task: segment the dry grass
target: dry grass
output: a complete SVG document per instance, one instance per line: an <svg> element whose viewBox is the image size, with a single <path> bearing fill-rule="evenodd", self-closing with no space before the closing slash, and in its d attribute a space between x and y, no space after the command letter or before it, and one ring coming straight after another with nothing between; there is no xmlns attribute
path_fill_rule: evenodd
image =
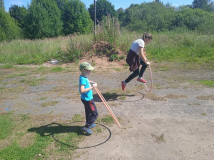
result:
<svg viewBox="0 0 214 160"><path fill-rule="evenodd" d="M167 98L158 96L154 93L149 93L145 95L145 97L155 101L163 101Z"/></svg>
<svg viewBox="0 0 214 160"><path fill-rule="evenodd" d="M59 102L57 101L49 101L45 102L41 104L42 106L43 107L54 106Z"/></svg>
<svg viewBox="0 0 214 160"><path fill-rule="evenodd" d="M214 100L214 95L210 95L206 96L202 95L201 96L197 96L196 98L202 100Z"/></svg>
<svg viewBox="0 0 214 160"><path fill-rule="evenodd" d="M185 95L177 95L173 94L169 94L165 96L166 98L173 99L185 98L189 98Z"/></svg>

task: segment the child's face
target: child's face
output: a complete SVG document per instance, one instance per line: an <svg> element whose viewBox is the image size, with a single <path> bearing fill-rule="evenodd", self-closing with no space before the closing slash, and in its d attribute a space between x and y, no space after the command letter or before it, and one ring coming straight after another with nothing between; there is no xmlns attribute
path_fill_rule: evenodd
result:
<svg viewBox="0 0 214 160"><path fill-rule="evenodd" d="M89 70L83 70L82 72L85 77L86 75L86 77L90 75L91 73L91 71Z"/></svg>

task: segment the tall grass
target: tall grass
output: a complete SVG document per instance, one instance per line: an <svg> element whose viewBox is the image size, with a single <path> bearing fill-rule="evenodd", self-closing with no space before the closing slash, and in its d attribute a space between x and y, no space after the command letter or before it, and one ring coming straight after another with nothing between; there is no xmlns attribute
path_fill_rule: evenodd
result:
<svg viewBox="0 0 214 160"><path fill-rule="evenodd" d="M60 37L56 38L40 40L14 40L10 42L1 42L0 45L0 63L17 64L40 64L50 60L53 58L59 59L59 52L66 44L66 43L69 39L69 37Z"/></svg>
<svg viewBox="0 0 214 160"><path fill-rule="evenodd" d="M119 30L116 22L114 23L110 23L113 30L110 34L107 34L109 28L104 28L98 32L95 38L93 34L83 35L75 35L71 36L40 40L30 41L32 40L16 40L9 42L4 42L0 43L0 63L11 64L39 64L43 63L52 59L56 59L60 61L67 62L73 62L77 61L81 58L87 54L94 55L91 53L96 53L96 49L94 49L94 44L99 43L104 41L103 46L100 48L104 50L103 54L107 54L111 56L115 56L115 50L119 49L126 53L129 49L133 41L138 38L142 38L142 33L131 32L126 30ZM148 52L149 59L157 62L164 61L176 61L199 62L208 62L212 64L214 61L214 35L200 35L194 32L167 32L165 33L153 33L153 40L146 48L147 54ZM110 43L110 50L108 48Z"/></svg>
<svg viewBox="0 0 214 160"><path fill-rule="evenodd" d="M66 48L62 48L62 49L59 53L60 59L65 62L76 62L86 54L92 54L90 53L89 53L92 48L94 42L93 38L93 34L90 34L86 35L79 35L73 36L68 40L66 44Z"/></svg>
<svg viewBox="0 0 214 160"><path fill-rule="evenodd" d="M199 34L193 32L191 33L183 33L181 34L173 32L167 32L169 33L164 33L154 34L153 37L154 37L152 43L150 43L147 47L147 49L151 58L157 61L178 61L197 62L213 62L214 60L214 35L197 35Z"/></svg>

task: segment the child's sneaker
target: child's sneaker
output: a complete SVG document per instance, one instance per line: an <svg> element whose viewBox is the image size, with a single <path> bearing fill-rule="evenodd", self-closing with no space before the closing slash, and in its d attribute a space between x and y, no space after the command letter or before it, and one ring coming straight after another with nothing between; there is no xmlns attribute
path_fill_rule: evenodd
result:
<svg viewBox="0 0 214 160"><path fill-rule="evenodd" d="M90 129L91 129L97 126L96 125L94 122L89 128Z"/></svg>
<svg viewBox="0 0 214 160"><path fill-rule="evenodd" d="M137 81L144 83L147 83L147 81L142 78L138 78Z"/></svg>
<svg viewBox="0 0 214 160"><path fill-rule="evenodd" d="M126 86L126 83L125 85L123 81L121 82L122 88L123 92L124 91Z"/></svg>
<svg viewBox="0 0 214 160"><path fill-rule="evenodd" d="M87 134L91 135L92 134L92 130L88 128L84 127L81 129L87 133Z"/></svg>

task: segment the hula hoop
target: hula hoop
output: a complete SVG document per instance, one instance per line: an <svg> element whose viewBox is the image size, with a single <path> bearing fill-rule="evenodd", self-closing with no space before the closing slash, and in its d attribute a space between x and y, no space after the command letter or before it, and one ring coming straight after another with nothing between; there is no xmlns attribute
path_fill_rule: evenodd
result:
<svg viewBox="0 0 214 160"><path fill-rule="evenodd" d="M151 84L149 90L146 84L145 82L144 85L146 89L147 92L151 92L152 90L153 81L152 76L152 71L150 65L149 66L150 74L150 78Z"/></svg>

